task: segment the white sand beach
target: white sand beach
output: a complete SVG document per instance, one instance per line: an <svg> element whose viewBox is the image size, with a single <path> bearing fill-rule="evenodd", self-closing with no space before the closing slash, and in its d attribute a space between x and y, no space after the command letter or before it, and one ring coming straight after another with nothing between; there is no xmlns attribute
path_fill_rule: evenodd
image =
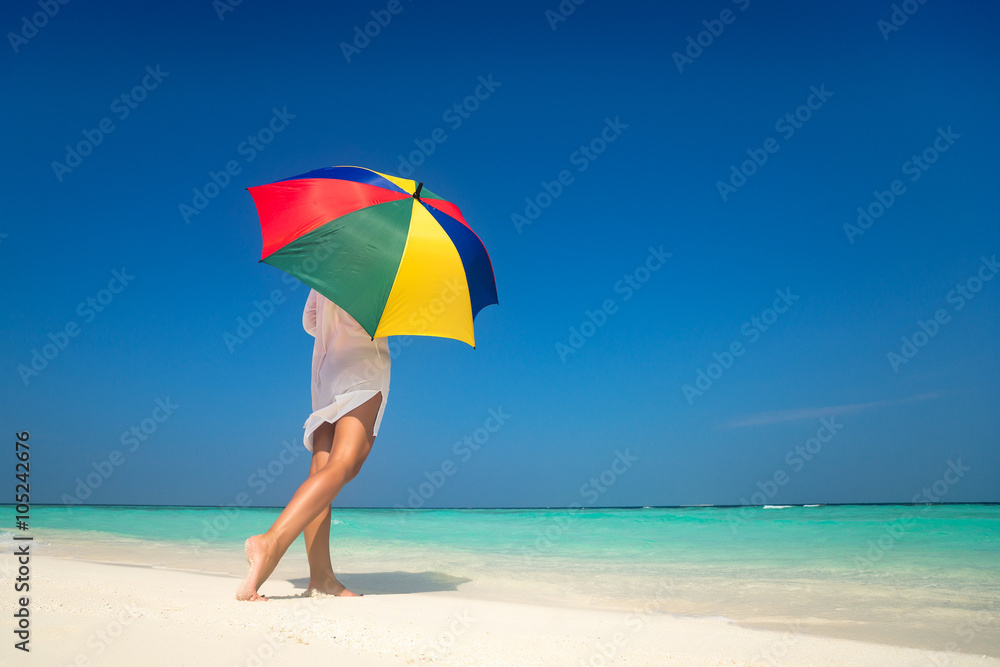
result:
<svg viewBox="0 0 1000 667"><path fill-rule="evenodd" d="M65 666L116 665L415 665L746 665L1000 665L1000 660L990 657L930 651L812 635L804 632L808 618L782 632L745 628L722 618L677 617L641 607L629 612L583 607L568 601L566 607L537 603L529 585L520 603L457 590L421 591L405 573L383 578L379 589L360 598L302 598L302 580L290 580L279 571L261 589L271 600L265 603L244 603L233 598L239 577L34 555L32 562L30 664ZM28 656L14 649L9 626L0 661L5 665L28 664ZM11 556L3 556L4 600L12 596ZM341 577L350 586L361 579L348 573Z"/></svg>

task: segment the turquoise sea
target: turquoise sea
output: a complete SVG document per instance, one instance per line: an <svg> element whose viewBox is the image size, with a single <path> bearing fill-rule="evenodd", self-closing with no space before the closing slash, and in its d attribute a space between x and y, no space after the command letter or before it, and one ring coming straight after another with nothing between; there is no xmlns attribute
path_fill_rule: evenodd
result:
<svg viewBox="0 0 1000 667"><path fill-rule="evenodd" d="M347 584L372 593L435 590L537 602L632 609L653 607L665 613L725 617L750 626L1000 656L1000 505L909 505L548 509L334 509L330 543L335 567ZM247 536L265 531L281 508L209 508L110 506L33 507L30 526L37 554L241 575L242 543ZM294 544L276 574L297 581L307 575L303 546ZM12 540L13 507L5 506L0 524L4 541Z"/></svg>

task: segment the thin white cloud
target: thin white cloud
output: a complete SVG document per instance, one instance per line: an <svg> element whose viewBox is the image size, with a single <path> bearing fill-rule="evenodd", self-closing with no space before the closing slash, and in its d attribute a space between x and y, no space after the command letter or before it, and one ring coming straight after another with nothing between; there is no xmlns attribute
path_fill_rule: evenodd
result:
<svg viewBox="0 0 1000 667"><path fill-rule="evenodd" d="M938 397L941 393L925 393L901 399L811 408L801 408L761 413L754 414L737 420L726 425L727 428L764 425L797 420L816 419L837 415L852 414L889 406L928 400Z"/></svg>

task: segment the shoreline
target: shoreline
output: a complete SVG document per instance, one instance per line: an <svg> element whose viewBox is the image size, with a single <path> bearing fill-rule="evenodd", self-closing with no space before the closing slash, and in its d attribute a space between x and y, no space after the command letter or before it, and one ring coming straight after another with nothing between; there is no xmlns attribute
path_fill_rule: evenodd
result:
<svg viewBox="0 0 1000 667"><path fill-rule="evenodd" d="M797 576L789 572L749 569L719 573L706 566L695 574L678 564L667 570L652 569L642 578L624 571L622 563L557 560L555 564L504 557L486 558L479 552L456 552L442 547L419 552L379 549L364 551L341 549L335 556L336 570L347 585L369 594L447 593L459 598L484 599L556 608L574 608L623 613L653 605L661 612L679 618L716 618L744 628L784 632L790 629L815 636L933 651L949 648L968 655L985 655L1000 658L1000 637L992 637L990 630L1000 619L1000 603L983 594L977 608L990 610L984 621L981 612L956 605L956 590L904 582L899 574L881 573L867 580L850 582ZM241 579L246 569L239 543L220 543L190 551L182 543L142 538L125 538L105 533L71 534L55 528L42 531L34 553L38 555L79 562ZM272 581L283 580L304 589L308 569L300 537L261 590L266 595ZM959 633L971 623L979 624L970 642ZM5 573L0 557L0 575Z"/></svg>
<svg viewBox="0 0 1000 667"><path fill-rule="evenodd" d="M458 584L444 580L438 590L420 590L417 573L380 574L385 590L366 590L363 598L301 598L305 581L278 573L261 588L271 602L249 603L233 599L239 576L179 570L149 564L104 562L35 554L32 567L32 653L47 664L71 665L83 655L92 664L327 664L338 657L360 665L455 664L511 665L594 664L659 665L895 664L936 665L1000 665L1000 658L957 652L946 652L809 633L809 617L787 617L784 628L762 629L745 620L667 613L654 604L635 605L630 611L594 607L568 600L550 605L526 591L521 601L511 601L490 588L458 590ZM349 587L365 581L366 575L345 570L340 576ZM150 661L150 648L159 654Z"/></svg>

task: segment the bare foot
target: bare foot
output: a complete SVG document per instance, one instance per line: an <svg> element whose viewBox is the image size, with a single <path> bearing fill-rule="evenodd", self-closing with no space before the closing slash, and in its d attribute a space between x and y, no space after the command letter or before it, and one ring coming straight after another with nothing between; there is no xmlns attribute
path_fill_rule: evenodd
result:
<svg viewBox="0 0 1000 667"><path fill-rule="evenodd" d="M245 543L245 552L248 564L248 572L236 592L236 599L243 601L267 601L267 598L258 594L257 590L274 569L274 564L270 563L274 553L273 545L269 545L263 535L256 535L247 539Z"/></svg>
<svg viewBox="0 0 1000 667"><path fill-rule="evenodd" d="M307 590L303 593L303 597L326 596L349 597L360 597L364 594L356 594L345 587L332 572L330 574L318 579L311 578Z"/></svg>

